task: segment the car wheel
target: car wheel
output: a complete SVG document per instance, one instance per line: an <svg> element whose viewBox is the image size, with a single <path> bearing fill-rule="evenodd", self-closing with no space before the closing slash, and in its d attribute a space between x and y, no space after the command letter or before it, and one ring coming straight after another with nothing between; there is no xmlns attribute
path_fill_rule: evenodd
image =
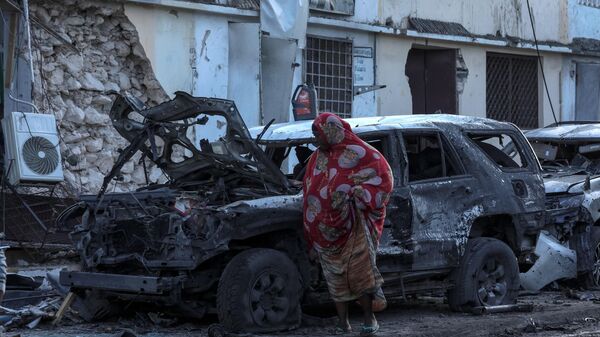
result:
<svg viewBox="0 0 600 337"><path fill-rule="evenodd" d="M295 265L285 253L271 249L250 249L237 255L229 262L219 280L217 298L217 310L220 322L228 331L263 332L277 331L294 328L300 325L301 316L300 299L302 290L299 273Z"/></svg>
<svg viewBox="0 0 600 337"><path fill-rule="evenodd" d="M516 303L520 283L518 265L515 255L508 245L499 240L491 238L475 238L469 240L459 266L453 272L451 277L454 282L454 287L448 291L448 302L451 308L456 311L464 311L474 307L483 306L492 306Z"/></svg>
<svg viewBox="0 0 600 337"><path fill-rule="evenodd" d="M592 259L593 263L592 270L583 274L578 277L579 285L587 289L596 289L600 288L600 227L591 227L590 246L592 255Z"/></svg>

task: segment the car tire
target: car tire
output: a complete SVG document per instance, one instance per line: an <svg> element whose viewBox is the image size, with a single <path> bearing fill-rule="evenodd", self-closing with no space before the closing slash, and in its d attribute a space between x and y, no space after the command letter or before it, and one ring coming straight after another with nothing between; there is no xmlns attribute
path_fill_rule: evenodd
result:
<svg viewBox="0 0 600 337"><path fill-rule="evenodd" d="M516 303L520 284L518 264L515 255L508 245L499 240L491 238L475 238L469 240L460 264L452 273L451 278L454 283L454 287L448 291L448 302L452 310L459 311L467 311L473 307L512 304Z"/></svg>
<svg viewBox="0 0 600 337"><path fill-rule="evenodd" d="M595 227L591 227L590 240L590 246L592 253L593 266L591 271L585 273L579 276L578 279L579 286L586 289L600 289L600 227L593 226Z"/></svg>
<svg viewBox="0 0 600 337"><path fill-rule="evenodd" d="M300 300L302 293L300 277L297 267L285 253L271 249L250 249L235 256L227 265L222 274L218 284L217 301L217 312L220 321L227 331L236 332L240 331L249 332L266 332L279 331L299 327L301 320L301 314Z"/></svg>

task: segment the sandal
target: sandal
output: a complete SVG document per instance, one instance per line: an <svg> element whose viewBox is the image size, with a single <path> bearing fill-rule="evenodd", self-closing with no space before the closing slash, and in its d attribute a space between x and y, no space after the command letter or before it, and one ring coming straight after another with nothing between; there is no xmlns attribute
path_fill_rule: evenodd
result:
<svg viewBox="0 0 600 337"><path fill-rule="evenodd" d="M352 328L351 327L345 328L340 326L336 326L332 332L333 335L341 335L348 334L352 332Z"/></svg>
<svg viewBox="0 0 600 337"><path fill-rule="evenodd" d="M368 337L375 336L375 335L379 330L380 327L378 323L374 324L376 325L370 326L362 325L361 330L360 336L363 337Z"/></svg>

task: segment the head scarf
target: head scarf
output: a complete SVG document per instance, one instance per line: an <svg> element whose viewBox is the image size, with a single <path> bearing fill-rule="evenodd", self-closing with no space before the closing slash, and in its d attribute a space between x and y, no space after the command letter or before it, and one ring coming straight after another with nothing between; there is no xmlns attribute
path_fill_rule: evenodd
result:
<svg viewBox="0 0 600 337"><path fill-rule="evenodd" d="M381 153L354 134L349 124L336 115L329 113L322 113L313 121L313 129L317 131L321 142L328 145L327 149L320 148L315 151L308 162L304 182L304 229L309 245L317 249L335 249L344 245L358 216L366 222L372 235L378 240L381 234L385 217L385 210L393 185L392 173L389 165Z"/></svg>

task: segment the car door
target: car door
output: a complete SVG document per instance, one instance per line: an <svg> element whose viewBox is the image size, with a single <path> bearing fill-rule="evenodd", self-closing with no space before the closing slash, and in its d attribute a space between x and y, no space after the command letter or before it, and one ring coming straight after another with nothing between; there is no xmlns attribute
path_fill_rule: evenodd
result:
<svg viewBox="0 0 600 337"><path fill-rule="evenodd" d="M462 254L461 250L468 237L468 225L482 210L476 197L477 181L472 175L468 174L447 137L437 129L402 130L398 135L400 146L398 156L404 158L404 183L395 190L392 207L404 208L405 217L391 217L396 249L395 259L399 261L399 269L415 271L447 268L458 264L459 258Z"/></svg>
<svg viewBox="0 0 600 337"><path fill-rule="evenodd" d="M412 217L412 211L409 192L404 180L404 169L406 166L404 157L400 155L402 151L396 132L392 130L389 131L383 131L364 133L358 134L361 138L381 152L389 163L393 173L394 185L386 211L386 217L382 234L379 242L378 251L378 267L382 273L393 272L406 269L406 265L410 261L410 257L400 245L400 239L402 228L394 225L397 223L408 223Z"/></svg>

